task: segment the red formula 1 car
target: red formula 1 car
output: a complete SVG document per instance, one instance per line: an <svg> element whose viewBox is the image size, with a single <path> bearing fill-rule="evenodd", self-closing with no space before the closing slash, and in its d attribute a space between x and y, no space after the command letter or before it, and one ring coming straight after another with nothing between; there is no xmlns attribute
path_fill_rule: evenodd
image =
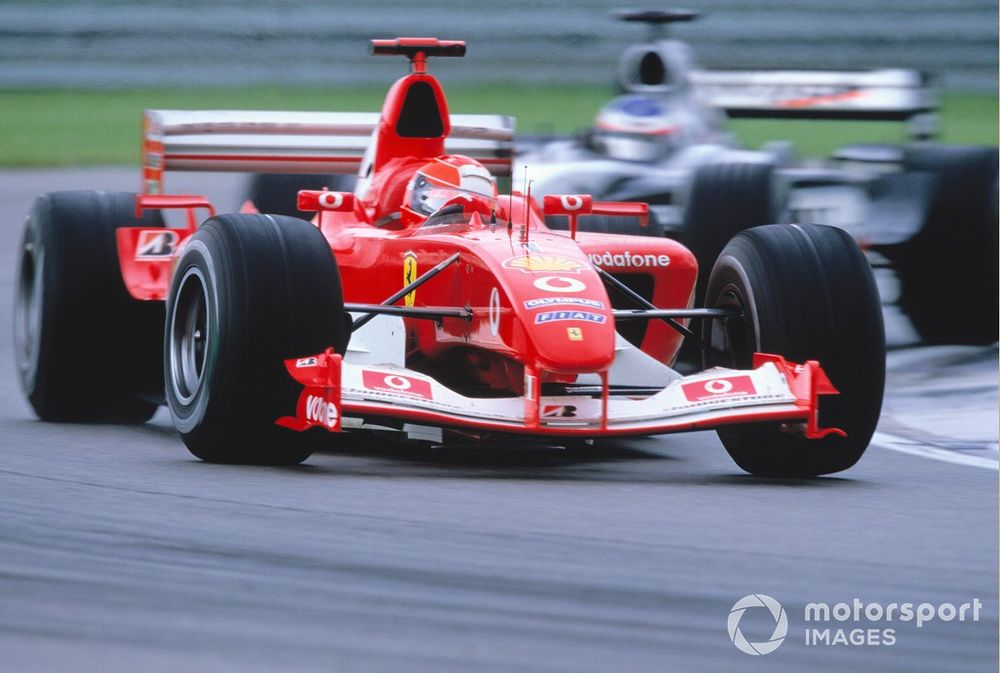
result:
<svg viewBox="0 0 1000 673"><path fill-rule="evenodd" d="M863 454L879 417L884 377L884 342L878 296L865 258L846 232L824 226L768 225L736 235L711 270L705 307L690 308L698 268L692 254L675 240L577 232L574 219L586 213L645 218L646 204L599 202L584 194L546 196L541 205L522 192L498 193L495 176L509 174L513 120L485 115L450 115L443 89L425 69L428 56L463 56L465 44L421 37L373 41L374 53L408 55L413 71L391 87L380 114L149 111L144 119L144 193L62 192L39 197L28 220L21 254L15 326L17 358L26 397L42 420L147 420L164 401L190 452L206 461L274 464L302 462L325 439L329 447L358 442L365 432L394 433L411 441L569 445L579 441L714 428L739 466L759 475L809 476L847 469ZM298 205L313 221L259 213L249 201L237 214L218 214L204 197L162 194L165 169L359 173L355 192L302 190ZM670 367L684 338L701 344L707 369L685 377ZM186 209L188 227L166 227L161 210ZM569 231L549 231L542 218L556 214L569 217ZM685 324L694 316L706 319L703 334L690 333Z"/></svg>

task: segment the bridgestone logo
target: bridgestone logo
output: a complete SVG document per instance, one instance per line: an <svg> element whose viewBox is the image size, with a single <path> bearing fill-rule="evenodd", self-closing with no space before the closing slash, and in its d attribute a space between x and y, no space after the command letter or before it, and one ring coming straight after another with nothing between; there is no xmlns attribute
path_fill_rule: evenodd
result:
<svg viewBox="0 0 1000 673"><path fill-rule="evenodd" d="M602 253L592 253L588 255L592 263L600 267L617 268L664 268L669 266L670 260L669 256L665 254L633 254L627 250L621 253L606 252Z"/></svg>

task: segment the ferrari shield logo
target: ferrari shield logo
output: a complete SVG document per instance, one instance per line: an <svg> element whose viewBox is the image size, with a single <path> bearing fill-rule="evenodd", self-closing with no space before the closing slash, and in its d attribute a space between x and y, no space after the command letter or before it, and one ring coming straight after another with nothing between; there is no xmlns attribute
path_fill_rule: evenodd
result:
<svg viewBox="0 0 1000 673"><path fill-rule="evenodd" d="M417 279L417 257L414 252L409 251L404 254L403 265L403 286L405 287ZM404 302L407 307L414 307L416 290L407 293L404 297Z"/></svg>
<svg viewBox="0 0 1000 673"><path fill-rule="evenodd" d="M582 329L578 327L567 327L567 333L568 339L572 341L582 341L583 339Z"/></svg>

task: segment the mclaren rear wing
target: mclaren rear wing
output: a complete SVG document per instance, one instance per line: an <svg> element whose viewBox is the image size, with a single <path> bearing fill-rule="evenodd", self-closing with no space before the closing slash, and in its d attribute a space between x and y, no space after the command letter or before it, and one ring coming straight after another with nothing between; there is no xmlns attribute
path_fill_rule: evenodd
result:
<svg viewBox="0 0 1000 673"><path fill-rule="evenodd" d="M724 110L730 117L844 119L905 121L932 112L936 109L935 98L924 75L915 70L886 69L860 72L804 71L694 71L689 76L699 96L705 103Z"/></svg>
<svg viewBox="0 0 1000 673"><path fill-rule="evenodd" d="M162 194L163 171L167 170L290 173L353 174L358 172L379 120L377 113L146 110L143 117L142 163L143 167L143 193ZM500 115L456 114L451 116L451 132L446 141L446 152L474 157L497 175L510 175L515 118Z"/></svg>

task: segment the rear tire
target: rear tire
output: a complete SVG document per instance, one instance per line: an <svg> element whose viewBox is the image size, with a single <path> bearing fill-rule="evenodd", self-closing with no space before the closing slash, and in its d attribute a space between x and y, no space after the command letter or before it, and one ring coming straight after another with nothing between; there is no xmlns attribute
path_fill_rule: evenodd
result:
<svg viewBox="0 0 1000 673"><path fill-rule="evenodd" d="M208 462L248 464L296 464L306 459L316 447L312 433L297 433L274 425L277 417L294 413L301 386L288 375L284 359L316 354L331 346L340 354L346 350L347 335L339 273L329 245L317 228L304 221L284 216L232 214L213 217L201 226L184 249L174 273L167 305L167 323L163 359L168 403L174 423L192 454Z"/></svg>
<svg viewBox="0 0 1000 673"><path fill-rule="evenodd" d="M129 294L122 280L117 253L116 230L120 227L164 227L159 211L146 211L141 219L134 216L135 195L128 192L53 192L37 198L28 217L21 243L14 321L15 355L21 386L39 419L54 422L144 422L154 414L163 389L159 361L163 327L163 303L135 301Z"/></svg>
<svg viewBox="0 0 1000 673"><path fill-rule="evenodd" d="M724 247L740 231L778 221L783 207L776 188L773 165L754 163L718 163L701 165L695 173L688 197L683 224L679 239L696 257L699 268L695 286L694 306L704 305L710 270ZM683 373L693 373L702 359L701 347L691 339L686 339L680 349L675 367ZM688 326L695 332L702 330L702 320L693 319Z"/></svg>
<svg viewBox="0 0 1000 673"><path fill-rule="evenodd" d="M700 270L696 287L696 305L700 305L705 295L710 270L724 247L739 232L753 227L777 222L783 209L774 178L774 165L761 163L719 163L700 166L695 173L687 201L680 241L696 256Z"/></svg>
<svg viewBox="0 0 1000 673"><path fill-rule="evenodd" d="M819 419L820 427L839 427L848 433L846 437L830 436L816 441L789 434L772 425L731 426L718 430L719 437L736 463L750 474L773 477L809 477L841 471L855 464L867 448L879 418L884 387L885 345L880 300L867 259L850 236L843 230L822 225L768 225L739 233L724 249L712 271L707 290L707 307L737 307L742 315L725 321L713 321L704 327L704 339L730 355L726 360L706 359L705 367L718 365L749 369L754 351L777 354L798 363L817 359L841 395L821 397Z"/></svg>
<svg viewBox="0 0 1000 673"><path fill-rule="evenodd" d="M350 191L354 189L355 177L348 175L299 174L283 174L266 173L252 175L249 185L248 197L260 213L281 215L300 218L308 215L297 209L297 199L298 191L303 189L316 190L328 189L334 191Z"/></svg>
<svg viewBox="0 0 1000 673"><path fill-rule="evenodd" d="M650 212L647 225L641 225L638 217L595 215L588 215L580 216L577 224L580 231L619 235L642 236L662 238L664 234L664 230L653 214ZM568 216L551 215L545 217L545 223L549 228L557 230L568 230Z"/></svg>
<svg viewBox="0 0 1000 673"><path fill-rule="evenodd" d="M927 218L918 234L891 256L900 282L900 306L925 342L936 344L953 343L982 345L997 341L1000 318L998 311L997 217L998 157L997 148L927 145L915 145L906 149L903 170L935 174L936 187Z"/></svg>

